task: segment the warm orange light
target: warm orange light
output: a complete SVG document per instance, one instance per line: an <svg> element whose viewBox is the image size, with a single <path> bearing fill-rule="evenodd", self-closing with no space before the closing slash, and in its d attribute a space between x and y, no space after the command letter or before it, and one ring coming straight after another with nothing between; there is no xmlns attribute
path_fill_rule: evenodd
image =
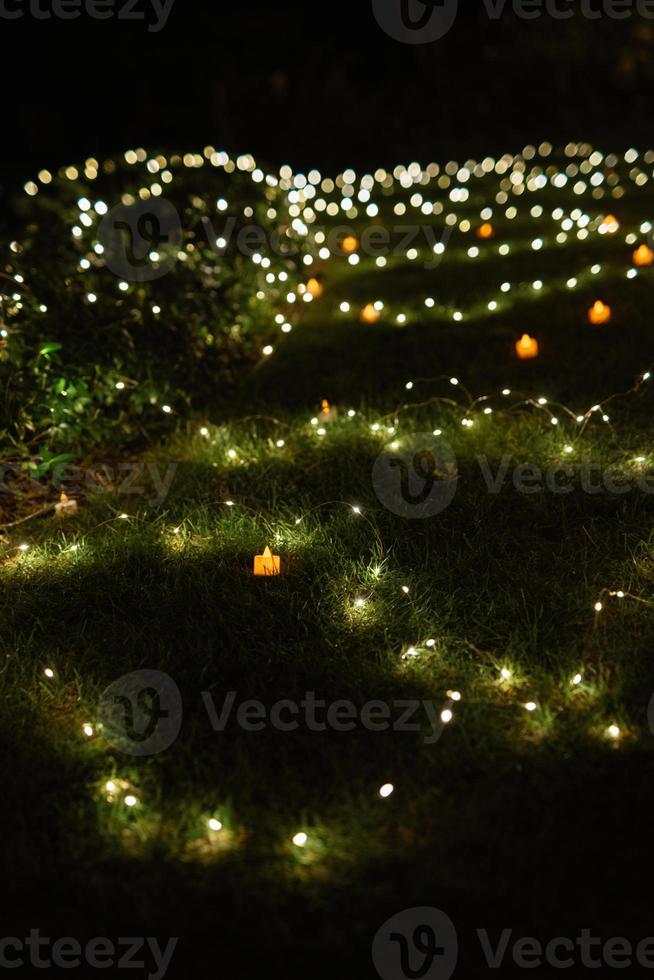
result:
<svg viewBox="0 0 654 980"><path fill-rule="evenodd" d="M321 283L315 278L310 278L306 285L306 289L313 298L316 299L322 296L324 289Z"/></svg>
<svg viewBox="0 0 654 980"><path fill-rule="evenodd" d="M55 517L68 517L77 513L78 509L78 505L77 500L70 500L66 494L62 492L60 495L60 501L54 505Z"/></svg>
<svg viewBox="0 0 654 980"><path fill-rule="evenodd" d="M604 324L610 321L612 314L611 308L609 306L598 300L588 312L588 318L591 324L596 325Z"/></svg>
<svg viewBox="0 0 654 980"><path fill-rule="evenodd" d="M347 254L352 254L358 250L359 244L357 238L353 236L348 236L344 238L341 244L342 250Z"/></svg>
<svg viewBox="0 0 654 980"><path fill-rule="evenodd" d="M361 312L360 317L362 322L369 324L377 323L380 319L380 314L373 304L367 304Z"/></svg>
<svg viewBox="0 0 654 980"><path fill-rule="evenodd" d="M337 409L331 405L327 399L323 399L321 405L321 411L319 415L320 420L327 422L332 421L337 415Z"/></svg>
<svg viewBox="0 0 654 980"><path fill-rule="evenodd" d="M633 260L635 265L639 267L644 267L652 265L654 262L654 251L648 246L646 244L642 244L633 254Z"/></svg>
<svg viewBox="0 0 654 980"><path fill-rule="evenodd" d="M263 555L255 556L254 561L254 572L255 576L275 576L280 575L281 569L280 557L272 555L269 547L265 547Z"/></svg>
<svg viewBox="0 0 654 980"><path fill-rule="evenodd" d="M538 341L527 334L524 334L519 341L516 342L515 347L517 355L520 359L532 359L538 357L539 353L539 346Z"/></svg>
<svg viewBox="0 0 654 980"><path fill-rule="evenodd" d="M481 239L490 239L494 236L495 232L492 224L487 222L481 225L477 230L477 236Z"/></svg>
<svg viewBox="0 0 654 980"><path fill-rule="evenodd" d="M610 214L605 217L603 222L603 226L606 233L611 234L615 234L619 229L619 224L618 220L614 215Z"/></svg>

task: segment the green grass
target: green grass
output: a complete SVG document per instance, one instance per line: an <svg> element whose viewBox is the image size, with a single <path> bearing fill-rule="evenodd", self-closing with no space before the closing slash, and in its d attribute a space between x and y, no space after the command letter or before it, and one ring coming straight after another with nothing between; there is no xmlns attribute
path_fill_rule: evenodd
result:
<svg viewBox="0 0 654 980"><path fill-rule="evenodd" d="M417 268L400 262L327 276L326 294L232 400L184 423L146 456L152 466L176 465L169 495L159 504L151 480L142 495L127 496L115 487L82 496L79 514L64 522L38 518L9 531L0 573L2 856L5 935L20 935L37 925L47 935L180 935L171 976L250 976L277 966L297 975L373 976L369 944L384 919L405 908L431 904L448 912L459 930L462 977L485 976L472 938L477 927L552 938L591 928L596 935L643 937L651 932L649 889L642 872L650 849L654 740L646 715L653 689L654 500L647 492L588 494L576 482L570 494L487 492L478 457L495 472L506 455L515 463L613 466L632 477L651 470L651 393L647 386L610 404L611 426L594 416L585 432L561 410L525 405L525 395L563 401L578 414L613 392L627 391L653 360L650 275L628 284L618 272L620 247L588 243L578 261L616 261L616 276L601 291L617 312L610 327L592 331L583 314L597 294L588 282L573 293L555 290L455 324L425 320L408 328L364 326L332 310L345 297L418 309L433 287L443 303L487 297L502 279L567 278L579 265L566 250L516 258L514 267L448 258L422 287ZM219 705L228 690L268 705L312 691L326 702L418 699L453 708L454 718L433 745L424 713L420 732L246 732L232 722L224 733L213 733L202 698L209 689ZM166 671L180 687L184 705L183 732L168 751L140 760L114 750L100 731L83 736L107 684L141 667ZM457 454L459 483L452 505L429 520L404 520L380 504L371 477L374 462L390 441L437 429ZM252 559L268 543L283 560L281 577L259 581L251 575ZM526 330L540 338L544 353L535 363L516 362L513 341ZM468 409L463 385L476 396L491 394L492 416L475 411L472 429L460 425ZM310 421L325 396L340 409L322 437ZM126 781L112 803L102 788L108 779ZM593 606L605 589L628 593L606 598L599 618ZM303 850L290 843L300 829L309 835ZM222 832L207 833L212 815L223 822ZM396 788L387 800L377 792L388 781ZM123 805L128 790L139 798L132 810Z"/></svg>

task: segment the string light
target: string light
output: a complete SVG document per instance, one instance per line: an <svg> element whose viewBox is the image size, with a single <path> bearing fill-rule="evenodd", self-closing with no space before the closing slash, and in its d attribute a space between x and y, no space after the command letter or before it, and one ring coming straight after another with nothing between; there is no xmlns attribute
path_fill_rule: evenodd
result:
<svg viewBox="0 0 654 980"><path fill-rule="evenodd" d="M531 293L552 292L563 289L574 290L588 283L591 275L596 284L611 277L620 269L620 274L632 280L638 275L635 268L624 269L624 263L606 261L580 270L576 275L560 281L537 279L524 287L504 281L487 297L464 310L451 308L430 296L425 298L419 297L415 309L405 308L399 313L380 300L372 300L362 307L360 317L372 325L378 323L383 315L403 326L420 321L428 309L430 318L460 322L471 317L495 313L498 309L497 293L502 293L502 310L509 293L511 301L516 302L531 298ZM500 162L492 162L490 171L473 162L465 167L468 177L473 180L497 174L507 186L507 191L497 192L497 199L503 194L501 205L507 221L513 221L517 214L517 207L509 203L510 195L515 195L516 205L520 194L532 194L538 191L571 189L580 198L591 193L596 201L601 198L593 192L599 188L593 185L593 176L603 176L607 166L605 157L599 153L597 163L590 163L591 155L579 153L588 159L588 173L584 172L584 180L575 183L573 178L551 166L544 172L537 156L508 155L502 170L498 169ZM569 213L562 208L557 209L555 221L560 223L561 235L534 238L523 245L492 244L497 231L489 219L500 222L493 215L493 208L485 206L480 213L485 222L475 230L480 244L464 249L465 261L475 261L486 255L505 257L522 249L537 253L539 258L555 247L574 242L576 233L577 240L583 241L592 235L616 235L620 229L620 222L612 215L585 214L580 208ZM308 207L313 199L304 188L295 188L295 175L291 172L281 180L258 169L253 158L244 155L236 164L226 155L211 152L210 157L212 166L226 167L230 164L245 173L250 173L254 182L273 180L284 192L287 204L298 209L297 218L300 224L292 226L294 231L309 250L303 260L304 264L342 260L344 256L336 256L318 240L318 234L309 230ZM353 193L344 194L343 179L334 181L332 191L325 191L321 200L326 210L334 201L328 201L330 193L341 200L340 208L356 217L355 199L371 208L376 207L372 192L379 190L380 201L391 190L413 190L415 184L421 187L420 201L413 205L411 196L401 203L404 209L401 213L422 208L430 192L429 184L434 180L427 168L412 169L399 167L390 178L390 185L374 180L370 189L360 186L357 197L356 175L352 173ZM73 226L74 238L81 239L94 225L94 214L105 214L108 206L103 202L93 203L89 197L82 197L77 202L80 213L75 219L80 223ZM299 297L304 297L301 306L310 299L320 299L324 289L322 281L318 276L310 278L302 289L294 285L285 295L286 302L291 307ZM38 175L38 181L27 181L24 191L31 197L36 196L52 183L53 178L49 171L41 170ZM340 248L349 262L366 261L366 257L359 255L360 243L353 235L341 242ZM587 313L593 324L607 323L611 319L612 309L598 299ZM645 270L654 263L654 253L642 243L631 256L634 265ZM452 227L458 235L474 230L476 222L462 217L454 206ZM612 187L612 199L619 200L628 182L634 183L634 189L641 185L630 171ZM81 276L94 267L85 256L75 262ZM342 299L337 308L343 314L348 314L360 305ZM120 282L117 289L124 295L116 298L121 302L126 302L131 298L128 283ZM121 784L109 779L105 784L105 790L112 797L119 793ZM135 166L142 159L138 151L129 151L124 155L128 165ZM617 740L623 735L618 724L611 724L606 730L610 739ZM303 848L308 840L308 835L301 831L292 838L293 845ZM79 180L80 170L75 167L67 167L64 175L68 181ZM591 412L583 414L567 413L582 426L587 426ZM603 409L604 403L590 410L608 424L611 418ZM281 321L277 324L283 333L290 332L292 325L287 317L280 313ZM529 395L525 402L545 409L548 403L546 398L534 399ZM124 795L124 804L131 809L137 805L138 799L134 793ZM98 303L100 293L85 290L83 294L90 304ZM386 783L379 790L380 797L386 798L394 792L393 784ZM215 832L222 830L222 822L212 817L207 822L209 829ZM451 722L454 716L451 708L444 708L440 716L444 724ZM415 261L421 253L416 247L410 247L404 257L410 261ZM182 157L184 166L197 166L197 153ZM285 282L281 271L270 272L270 288L276 281ZM96 731L90 721L82 726L83 733L90 739ZM508 667L502 667L499 674L503 682L511 680L512 674ZM271 357L275 348L271 343L260 348L264 357ZM258 265L265 269L270 269L270 257L260 255ZM534 700L524 703L524 709L531 713L536 712L538 705ZM220 199L216 206L219 212L226 212L230 206L226 200ZM526 334L516 344L516 349L524 341L532 342L538 352L538 342ZM619 589L605 594L622 600L628 594ZM327 436L327 430L315 420L314 429L319 436ZM461 700L460 691L448 691L448 698L455 703ZM582 682L582 673L578 672L572 677L571 684L577 688ZM635 229L625 235L625 242L636 245ZM550 423L556 427L563 418L548 412ZM593 607L597 615L604 610L604 602L599 598ZM24 293L16 292L11 294L11 300L19 305ZM443 254L445 245L429 246L432 253ZM421 645L409 647L405 656L414 657ZM540 205L531 210L532 217L540 217L544 211ZM469 414L463 421L463 428L471 428L474 422ZM125 381L113 382L116 391L126 390ZM171 405L163 404L161 411L167 415L174 414ZM94 261L103 253L95 247L89 254ZM359 597L354 600L357 608L365 607L366 599ZM278 439L273 442L277 449L285 448L286 440ZM648 381L651 375L649 371L641 375L637 384ZM54 670L45 667L44 674L49 679L54 678ZM200 428L200 434L206 439L210 433L207 426ZM432 639L425 641L424 646L433 649L437 642ZM492 408L487 405L480 410L486 416L492 414ZM19 287L24 284L23 276L17 274L14 278ZM232 448L227 454L229 459L237 459L237 453ZM23 553L29 549L29 544L20 544L17 549ZM569 455L575 448L566 444L562 451ZM152 193L156 185L153 179L145 189ZM96 168L86 167L84 171L89 178ZM361 515L361 509L357 506L352 506L352 514ZM504 397L511 396L511 389L505 388L501 392ZM161 306L150 307L156 316L161 312ZM403 585L400 590L406 595L410 594L409 586ZM46 304L37 304L42 314L47 312ZM646 462L646 457L640 456L635 459L640 464ZM405 385L408 391L413 390L414 381ZM234 507L234 501L224 501L227 507ZM129 515L122 513L117 518L127 520ZM459 387L458 380L452 377L451 384ZM162 258L157 254L152 254L153 262ZM350 409L347 418L354 418L355 412ZM434 429L434 435L441 435L442 429ZM364 200L360 195L364 189L368 195ZM482 402L477 399L471 412ZM634 225L640 231L646 224ZM301 523L302 518L296 518L295 526ZM158 164L152 176L161 170ZM458 203L449 195L453 206ZM647 601L639 597L629 596L640 601ZM541 156L550 157L551 150ZM645 180L649 180L649 176L641 173ZM383 264L376 262L377 267L383 268ZM291 319L296 323L298 314ZM178 526L172 533L180 532ZM279 213L274 209L275 218ZM376 212L368 211L371 216Z"/></svg>

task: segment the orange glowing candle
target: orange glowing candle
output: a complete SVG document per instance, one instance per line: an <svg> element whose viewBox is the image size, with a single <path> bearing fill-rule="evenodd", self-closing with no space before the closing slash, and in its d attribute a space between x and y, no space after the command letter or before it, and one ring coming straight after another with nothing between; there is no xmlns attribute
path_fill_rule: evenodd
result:
<svg viewBox="0 0 654 980"><path fill-rule="evenodd" d="M515 347L517 355L521 359L532 359L538 357L539 353L539 346L538 341L527 334L524 334L519 341L516 342Z"/></svg>
<svg viewBox="0 0 654 980"><path fill-rule="evenodd" d="M604 324L610 321L612 314L611 308L598 299L588 313L588 317L591 324L596 325Z"/></svg>
<svg viewBox="0 0 654 980"><path fill-rule="evenodd" d="M327 399L323 399L321 405L321 411L318 418L322 421L327 422L333 421L336 417L338 413L336 408L330 405L329 401Z"/></svg>
<svg viewBox="0 0 654 980"><path fill-rule="evenodd" d="M322 296L324 289L322 285L319 280L315 278L310 278L306 285L306 289L309 294L315 299L319 298Z"/></svg>
<svg viewBox="0 0 654 980"><path fill-rule="evenodd" d="M477 230L477 235L480 239L484 240L491 239L495 234L493 226L491 223L488 222L481 225Z"/></svg>
<svg viewBox="0 0 654 980"><path fill-rule="evenodd" d="M357 238L351 235L349 235L342 240L341 246L343 251L347 254L352 254L358 250L359 244Z"/></svg>
<svg viewBox="0 0 654 980"><path fill-rule="evenodd" d="M262 555L254 556L254 576L275 576L280 575L281 569L281 564L280 557L272 555L270 549L267 545Z"/></svg>
<svg viewBox="0 0 654 980"><path fill-rule="evenodd" d="M646 244L642 244L633 254L633 260L635 265L639 267L644 267L652 265L654 262L654 251L648 246Z"/></svg>
<svg viewBox="0 0 654 980"><path fill-rule="evenodd" d="M367 304L361 312L360 317L362 321L367 324L372 324L377 323L380 319L380 314L373 304Z"/></svg>

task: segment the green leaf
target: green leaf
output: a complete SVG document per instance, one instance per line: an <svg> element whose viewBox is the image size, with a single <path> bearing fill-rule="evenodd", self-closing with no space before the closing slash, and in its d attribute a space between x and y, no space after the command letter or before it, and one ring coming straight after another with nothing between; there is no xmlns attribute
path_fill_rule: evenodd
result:
<svg viewBox="0 0 654 980"><path fill-rule="evenodd" d="M42 346L39 352L39 356L48 356L53 353L62 348L62 344L57 342L49 342Z"/></svg>

